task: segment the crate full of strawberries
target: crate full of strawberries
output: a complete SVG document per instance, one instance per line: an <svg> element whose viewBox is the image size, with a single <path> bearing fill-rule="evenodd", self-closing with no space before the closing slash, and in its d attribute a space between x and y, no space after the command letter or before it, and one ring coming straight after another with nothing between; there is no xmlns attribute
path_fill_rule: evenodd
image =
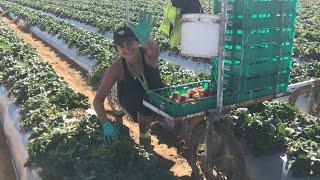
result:
<svg viewBox="0 0 320 180"><path fill-rule="evenodd" d="M196 82L175 86L158 89L149 91L149 103L171 116L173 117L184 116L211 109L215 108L216 104L216 87L213 86L210 81L199 81L201 82ZM225 101L228 105L236 98L234 93L227 93Z"/></svg>

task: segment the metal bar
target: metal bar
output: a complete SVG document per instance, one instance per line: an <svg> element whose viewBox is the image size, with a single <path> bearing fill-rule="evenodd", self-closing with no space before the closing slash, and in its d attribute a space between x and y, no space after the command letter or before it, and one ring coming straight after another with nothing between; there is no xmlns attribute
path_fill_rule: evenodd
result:
<svg viewBox="0 0 320 180"><path fill-rule="evenodd" d="M251 100L244 102L236 104L224 106L223 109L223 111L239 108L248 106L249 105L256 104L264 101L268 101L281 97L287 96L291 94L293 92L291 91L287 91L289 92L277 94L264 97L256 99ZM299 83L289 85L289 88L294 89L299 87L308 86L313 85L311 84L320 82L320 78L319 78L317 79L316 79ZM217 109L213 109L209 111L218 111Z"/></svg>
<svg viewBox="0 0 320 180"><path fill-rule="evenodd" d="M257 99L255 99L251 100L236 104L228 105L224 106L222 110L222 113L234 109L240 108L259 103L266 101L268 101L281 97L287 96L291 93L288 92L286 93L284 93L273 95L268 96ZM219 112L218 109L213 109L211 110L207 110L211 113L217 113Z"/></svg>
<svg viewBox="0 0 320 180"><path fill-rule="evenodd" d="M181 23L192 22L193 22L195 21L191 18L183 18L185 19L181 19ZM221 19L211 19L213 20L209 20L208 22L219 23L221 23Z"/></svg>
<svg viewBox="0 0 320 180"><path fill-rule="evenodd" d="M218 62L218 70L217 89L217 107L218 111L221 111L223 106L223 90L224 62L224 52L225 36L227 17L227 0L223 0L222 3L222 13L220 17L221 19L221 21L219 33L219 43Z"/></svg>
<svg viewBox="0 0 320 180"><path fill-rule="evenodd" d="M200 178L196 178L198 176L199 172L199 168L198 168L196 163L197 159L197 148L194 147L192 131L192 125L191 121L184 121L185 127L186 143L188 150L188 160L190 164L192 171L192 175L190 176L195 178L194 179L198 179Z"/></svg>
<svg viewBox="0 0 320 180"><path fill-rule="evenodd" d="M208 165L212 164L213 160L214 145L215 146L217 145L215 144L214 143L214 139L213 141L214 133L214 122L215 122L221 117L217 116L209 116L209 113L207 113L206 116L206 125L205 142L205 161L207 164Z"/></svg>
<svg viewBox="0 0 320 180"><path fill-rule="evenodd" d="M297 88L305 86L311 85L316 82L320 82L320 78L315 79L306 81L293 84L289 85L288 88L288 92L292 92L293 91Z"/></svg>
<svg viewBox="0 0 320 180"><path fill-rule="evenodd" d="M220 16L221 22L219 32L219 41L218 62L218 67L217 65L218 70L217 87L217 105L216 103L217 111L217 116L213 119L206 117L206 128L205 145L206 143L205 152L205 162L210 165L213 160L213 145L212 141L213 135L213 129L214 121L220 117L223 107L223 93L224 71L224 59L225 53L224 55L225 49L224 51L225 41L225 34L227 23L227 0L223 0L222 3L221 12ZM210 73L214 74L214 71Z"/></svg>
<svg viewBox="0 0 320 180"><path fill-rule="evenodd" d="M221 114L223 107L223 93L224 71L224 59L225 53L224 55L225 49L224 51L225 41L225 34L227 23L227 0L223 0L221 10L222 14L220 16L221 22L219 32L219 44L218 61L218 65L217 92L217 104L216 104L218 112L216 117L212 119L207 116L206 119L206 128L205 145L206 143L205 150L205 161L207 164L211 164L213 160L213 148L214 150L213 143L212 139L214 130L213 132L214 121L218 119ZM213 71L212 74L214 73Z"/></svg>
<svg viewBox="0 0 320 180"><path fill-rule="evenodd" d="M128 0L126 0L125 6L126 12L126 24L128 27L129 17L129 4Z"/></svg>
<svg viewBox="0 0 320 180"><path fill-rule="evenodd" d="M316 89L316 85L317 84L313 83L310 88L311 88L310 94L308 100L309 98L309 103L307 111L308 114L313 114L313 107L314 101L317 99L315 99L317 94Z"/></svg>
<svg viewBox="0 0 320 180"><path fill-rule="evenodd" d="M200 116L204 116L205 115L205 111L199 112L193 114L182 116L177 117L173 117L169 115L163 111L149 103L150 102L144 101L143 100L143 105L148 108L155 112L156 113L164 117L169 120L173 121L180 120L185 120L196 117Z"/></svg>
<svg viewBox="0 0 320 180"><path fill-rule="evenodd" d="M144 100L143 101L143 105L148 108L155 112L156 113L164 117L169 120L174 120L174 118L166 113L164 112L152 105L148 102Z"/></svg>

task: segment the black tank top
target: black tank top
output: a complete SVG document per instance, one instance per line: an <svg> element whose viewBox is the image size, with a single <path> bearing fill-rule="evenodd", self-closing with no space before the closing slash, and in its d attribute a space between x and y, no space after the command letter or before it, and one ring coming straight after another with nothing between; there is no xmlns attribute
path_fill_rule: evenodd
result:
<svg viewBox="0 0 320 180"><path fill-rule="evenodd" d="M143 114L148 114L151 112L147 108L143 106L143 100L148 99L148 95L143 88L138 79L133 77L130 73L126 62L124 58L120 58L122 63L124 71L124 79L117 82L118 93L118 97L120 105L130 114L136 122L136 115L138 111ZM149 89L156 89L164 87L164 84L160 76L159 69L150 67L145 60L143 48L139 48L141 54L141 58L143 69L143 73L145 77Z"/></svg>

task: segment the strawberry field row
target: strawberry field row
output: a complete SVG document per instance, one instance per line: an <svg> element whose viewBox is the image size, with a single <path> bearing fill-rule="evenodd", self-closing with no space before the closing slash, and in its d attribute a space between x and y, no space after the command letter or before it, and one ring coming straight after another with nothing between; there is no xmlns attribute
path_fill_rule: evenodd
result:
<svg viewBox="0 0 320 180"><path fill-rule="evenodd" d="M48 16L24 7L14 3L4 1L0 1L0 5L4 10L6 15L12 13L21 18L30 26L38 26L41 30L46 31L53 36L55 36L65 41L68 46L77 49L81 55L98 60L93 70L89 73L88 78L90 83L96 86L100 81L105 71L113 61L117 58L117 54L115 50L111 41L106 39L100 34L86 31L59 20L56 18ZM178 65L174 65L169 63L163 59L160 59L159 66L160 71L163 79L167 85L173 85L195 81L200 77L201 78L208 77L208 74L201 74L197 76L196 74L189 70L184 70Z"/></svg>
<svg viewBox="0 0 320 180"><path fill-rule="evenodd" d="M116 2L111 0L97 1L99 0L91 1L82 1L81 3L72 0L67 3L64 1L54 1L42 0L38 1L30 0L25 1L19 0L10 0L20 4L57 15L58 17L74 19L98 27L103 32L107 30L113 30L124 22L125 6L123 1ZM316 31L319 27L320 17L317 12L320 4L318 0L311 0L299 4L297 20L297 25L295 49L295 55L309 62L313 60L319 61L320 53L320 32ZM138 11L144 8L151 12L157 18L156 30L153 35L156 37L157 41L161 43L162 49L168 49L168 39L161 34L158 29L163 18L163 8L166 1L148 1L148 4L141 0L130 1L131 5L130 10L130 18L134 23L136 20ZM208 11L209 4L205 4L204 8Z"/></svg>
<svg viewBox="0 0 320 180"><path fill-rule="evenodd" d="M320 33L318 30L320 27L320 15L319 13L320 1L316 0L309 0L307 1L300 1L298 11L297 17L296 40L295 38L294 54L304 60L308 62L308 64L299 66L295 63L293 64L292 73L292 83L304 81L314 77L320 77Z"/></svg>
<svg viewBox="0 0 320 180"><path fill-rule="evenodd" d="M125 1L115 1L111 0L97 1L83 1L80 3L77 1L69 1L66 4L65 1L46 1L48 0L34 1L30 0L26 1L15 0L11 2L19 3L19 4L54 14L58 17L65 18L73 19L84 23L89 24L98 28L100 32L112 31L125 22ZM162 49L168 49L168 45L166 42L169 40L163 36L158 29L160 22L162 18L162 8L164 7L165 1L153 1L146 3L143 1L133 1L130 7L130 12L129 16L131 21L135 22L137 18L137 14L139 10L145 8L152 12L157 21L155 30L152 34L155 38L161 45Z"/></svg>
<svg viewBox="0 0 320 180"><path fill-rule="evenodd" d="M88 1L84 0L80 3L77 1L69 0L67 4L63 1L53 1L43 0L37 1L29 0L25 1L17 0L11 0L11 1L36 9L46 12L52 13L59 17L74 19L98 27L102 32L106 30L112 30L123 23L124 21L125 8L124 1L117 2L108 0L100 1ZM319 17L316 12L319 4L316 0L312 0L303 3L299 3L297 22L297 31L295 45L295 55L300 57L304 60L310 62L319 61L320 54L320 32L316 31L319 27ZM130 14L130 18L132 21L136 21L137 12L144 8L153 13L153 14L157 19L156 30L153 34L157 40L157 41L161 43L162 49L168 49L167 39L159 32L157 30L163 17L162 16L162 9L166 1L157 1L156 3L153 1L148 2L147 4L143 1L135 0L137 1L131 1ZM312 76L313 73L306 72L302 77L300 71L304 71L308 67L299 68L301 67L295 67L292 83L298 79L302 81L316 76ZM206 11L209 11L210 7L212 4L207 1L201 1Z"/></svg>
<svg viewBox="0 0 320 180"><path fill-rule="evenodd" d="M309 62L316 61L320 62L320 30L319 32L320 26L320 15L319 11L320 5L320 1L316 0L312 0L304 1L300 0L297 18L296 40L295 41L295 54L300 57L304 60Z"/></svg>
<svg viewBox="0 0 320 180"><path fill-rule="evenodd" d="M80 1L82 2L71 0L66 3L62 0L54 1L43 0L37 1L29 0L25 1L19 0L10 0L11 2L15 2L28 7L43 11L44 12L51 13L61 18L66 18L71 19L97 27L100 32L104 34L105 31L112 31L121 25L123 25L125 21L125 1L102 0L86 1ZM156 20L155 28L152 35L159 44L162 50L169 50L168 38L161 33L159 28L161 23L163 19L163 9L168 2L163 0L159 1L152 0L147 2L142 0L136 0L134 1L130 1L130 14L129 12L130 21L136 22L138 13L141 9L145 9L152 13ZM206 11L210 11L211 2L206 0L202 0L203 7ZM171 50L178 54L179 49L176 47ZM208 61L207 59L199 58L203 61ZM193 59L199 59L198 57Z"/></svg>

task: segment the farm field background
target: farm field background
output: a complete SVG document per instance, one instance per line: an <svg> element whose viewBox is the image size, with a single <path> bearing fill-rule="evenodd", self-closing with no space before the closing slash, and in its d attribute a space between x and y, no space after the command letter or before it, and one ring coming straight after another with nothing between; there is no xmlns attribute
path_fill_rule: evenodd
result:
<svg viewBox="0 0 320 180"><path fill-rule="evenodd" d="M148 155L129 138L106 148L101 139L101 131L96 119L84 112L90 105L94 92L89 88L95 88L99 83L104 72L117 56L111 41L104 36L106 32L111 32L117 27L124 22L124 1L102 0L86 1L65 1L59 0L55 1L43 0L36 1L30 0L14 0L10 1L0 0L0 6L4 16L21 19L25 30L34 26L49 34L62 40L70 47L76 49L79 56L83 56L92 61L95 66L88 72L81 70L77 67L75 71L82 71L82 79L72 80L68 79L68 74L64 74L60 68L60 72L44 60L45 56L40 57L36 50L24 42L26 37L17 36L5 23L1 22L0 27L1 36L0 43L1 56L0 69L0 83L8 89L10 99L20 106L22 113L22 118L20 126L22 132L31 132L28 147L29 158L26 167L41 166L42 170L37 172L44 178L60 177L77 178L102 177L111 176L117 178L129 177L138 178L151 176L153 179L174 178L190 175L190 168L184 158L176 152L162 144L158 144L158 139L153 138L155 149L167 159L172 160L175 167L159 166L147 159ZM238 137L253 137L257 130L267 130L263 145L254 147L256 151L263 154L281 150L291 154L295 174L299 176L312 176L319 175L320 163L320 125L319 119L301 114L296 110L283 105L273 104L268 104L264 107L269 113L263 113L256 110L251 112L235 111L234 130ZM305 64L293 64L292 83L299 82L320 76L320 32L316 29L320 29L320 2L316 0L310 0L299 3L294 56L300 60L304 60ZM161 46L162 51L169 51L179 55L179 47L169 49L168 40L159 30L164 6L167 1L144 1L134 0L130 8L130 20L136 22L138 10L144 8L152 12L157 19L157 23L153 35ZM190 70L171 63L162 58L159 63L162 77L168 86L186 83L210 78L210 74L206 73L197 74ZM97 28L97 32L86 31L61 19L71 19L90 25ZM127 120L125 124L129 128L131 136L135 138L137 134L135 125ZM118 146L124 147L128 156L119 159ZM276 129L270 128L269 117L278 116L277 121L270 122ZM209 12L211 3L203 1L205 11ZM197 58L193 60L209 63L208 59ZM81 86L88 81L86 91L81 91ZM109 171L96 167L109 167L111 163L116 166L110 167ZM255 138L247 140L249 144L260 140ZM73 123L66 123L67 119L77 118ZM288 117L292 118L293 125L287 121ZM303 134L296 124L307 132ZM269 148L265 148L265 144L274 144ZM69 168L73 169L72 173L64 170ZM291 112L283 116L284 112ZM78 80L80 84L74 84Z"/></svg>

